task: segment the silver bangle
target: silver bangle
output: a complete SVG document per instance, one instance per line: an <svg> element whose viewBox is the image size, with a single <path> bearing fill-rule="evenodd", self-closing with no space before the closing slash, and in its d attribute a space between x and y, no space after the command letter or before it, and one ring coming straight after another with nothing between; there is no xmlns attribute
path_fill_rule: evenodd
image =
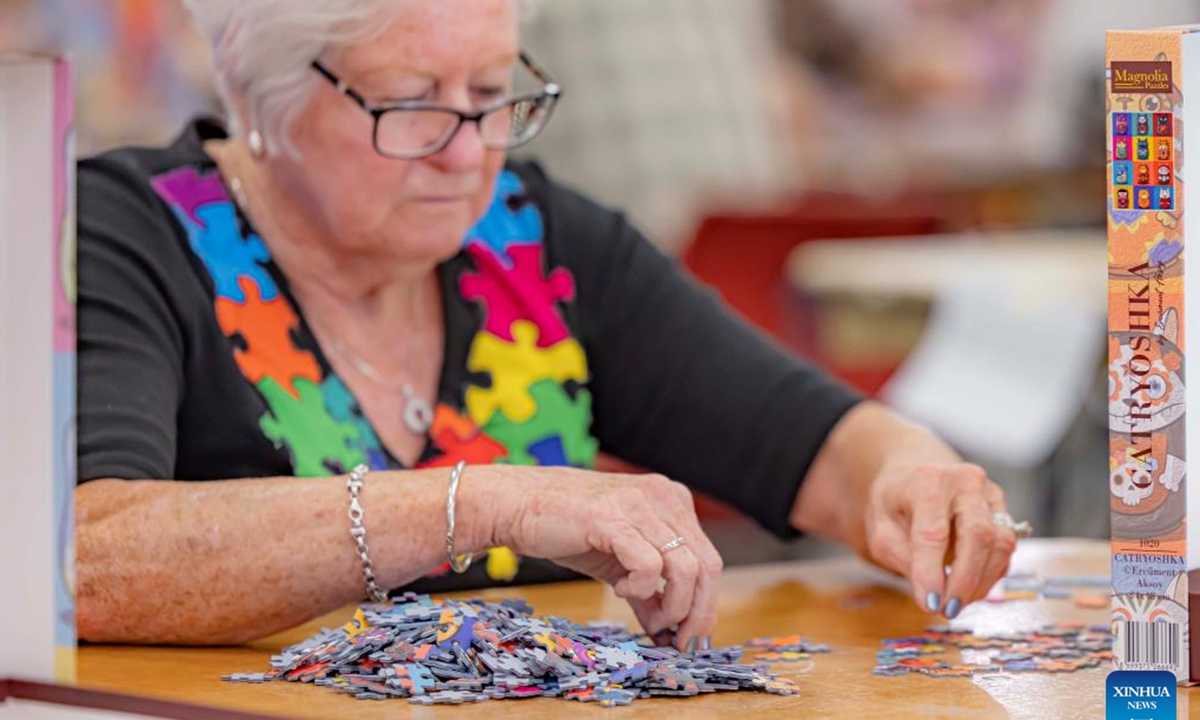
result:
<svg viewBox="0 0 1200 720"><path fill-rule="evenodd" d="M460 574L466 572L470 566L473 558L469 555L459 556L455 551L455 535L456 497L458 485L467 462L461 460L452 468L448 490L446 512L448 529L446 539L446 550L451 569Z"/></svg>
<svg viewBox="0 0 1200 720"><path fill-rule="evenodd" d="M355 541L366 585L368 598L377 603L387 603L388 595L379 588L368 552L365 528L363 524L364 509L359 500L359 493L363 487L368 468L365 464L360 464L353 469L348 478L347 485L350 496L350 502L348 516L351 522L350 535Z"/></svg>

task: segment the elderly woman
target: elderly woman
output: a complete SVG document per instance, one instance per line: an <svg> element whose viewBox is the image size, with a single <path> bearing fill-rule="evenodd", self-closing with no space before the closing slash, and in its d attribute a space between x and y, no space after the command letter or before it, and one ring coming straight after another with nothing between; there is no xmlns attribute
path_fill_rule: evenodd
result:
<svg viewBox="0 0 1200 720"><path fill-rule="evenodd" d="M621 217L557 185L534 165L506 164L506 151L533 138L548 119L560 89L519 47L516 0L196 0L192 9L213 45L217 83L227 107L227 126L198 120L167 149L123 149L82 163L79 172L79 361L78 614L81 639L104 642L237 643L291 626L343 604L413 584L446 589L461 570L470 584L544 579L551 564L610 583L651 634L670 629L680 647L704 641L714 628L721 559L697 522L689 487L725 499L782 537L807 532L842 541L876 564L908 578L919 605L952 618L1004 574L1016 541L1001 489L935 437L781 353L684 276ZM592 469L599 449L661 475L609 474Z"/></svg>

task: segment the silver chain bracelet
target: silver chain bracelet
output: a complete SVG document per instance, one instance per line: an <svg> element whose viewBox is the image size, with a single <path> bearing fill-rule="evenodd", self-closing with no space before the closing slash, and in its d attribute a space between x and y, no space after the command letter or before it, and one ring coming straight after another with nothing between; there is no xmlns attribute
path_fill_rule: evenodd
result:
<svg viewBox="0 0 1200 720"><path fill-rule="evenodd" d="M350 535L355 541L366 584L368 597L376 603L387 603L388 595L379 588L368 552L368 546L366 540L366 531L363 523L364 509L360 502L359 494L363 486L368 469L367 465L359 464L351 472L347 481L347 486L350 496L350 502L348 516L351 522Z"/></svg>
<svg viewBox="0 0 1200 720"><path fill-rule="evenodd" d="M456 573L465 573L469 568L473 559L470 555L462 556L457 555L455 551L455 535L456 497L458 485L467 462L460 460L452 469L447 497L446 511L448 531L446 538L446 550L450 566Z"/></svg>

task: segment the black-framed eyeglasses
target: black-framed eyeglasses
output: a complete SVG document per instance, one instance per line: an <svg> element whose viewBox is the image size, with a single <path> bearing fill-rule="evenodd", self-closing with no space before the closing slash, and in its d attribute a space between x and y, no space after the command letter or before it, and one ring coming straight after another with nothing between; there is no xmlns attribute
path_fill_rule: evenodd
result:
<svg viewBox="0 0 1200 720"><path fill-rule="evenodd" d="M312 61L312 67L373 118L373 143L376 151L386 157L401 159L417 159L435 154L447 147L465 122L475 122L485 148L508 151L529 142L544 128L561 93L561 87L524 52L520 52L520 61L544 86L539 90L506 97L490 103L474 112L465 112L439 104L421 101L409 101L386 105L373 105L317 60Z"/></svg>

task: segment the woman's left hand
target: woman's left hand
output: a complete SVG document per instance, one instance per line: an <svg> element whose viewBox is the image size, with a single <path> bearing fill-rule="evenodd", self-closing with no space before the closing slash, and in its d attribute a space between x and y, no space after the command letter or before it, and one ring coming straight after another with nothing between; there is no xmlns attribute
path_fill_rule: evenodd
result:
<svg viewBox="0 0 1200 720"><path fill-rule="evenodd" d="M992 586L1007 573L1017 538L1011 529L993 523L993 513L1008 512L1004 493L979 466L958 461L953 456L946 462L886 462L871 484L865 514L866 550L872 561L909 579L918 605L953 619L964 606L984 597Z"/></svg>

